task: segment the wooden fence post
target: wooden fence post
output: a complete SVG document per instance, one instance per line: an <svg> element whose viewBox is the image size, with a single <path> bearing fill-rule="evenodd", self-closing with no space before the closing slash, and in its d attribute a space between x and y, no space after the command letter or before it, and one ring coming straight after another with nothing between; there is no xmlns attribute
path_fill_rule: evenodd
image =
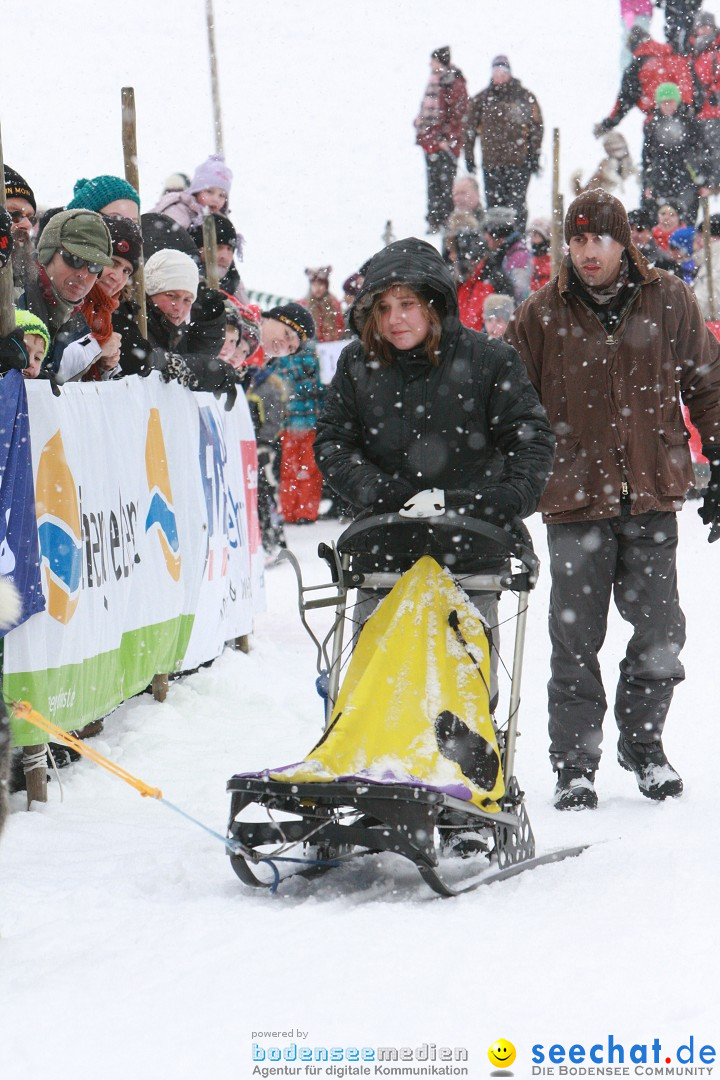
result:
<svg viewBox="0 0 720 1080"><path fill-rule="evenodd" d="M215 25L212 0L206 0L206 17L211 80L211 85L214 121L215 145L217 154L224 154L224 146L221 109L217 60L214 29Z"/></svg>
<svg viewBox="0 0 720 1080"><path fill-rule="evenodd" d="M558 128L553 128L553 163L551 237L551 259L552 277L558 274L562 259L563 237L563 221L564 215L563 198L560 188L560 132Z"/></svg>
<svg viewBox="0 0 720 1080"><path fill-rule="evenodd" d="M701 198L702 216L703 248L708 290L708 298L710 321L716 322L717 318L717 303L715 292L713 273L709 201L708 195Z"/></svg>
<svg viewBox="0 0 720 1080"><path fill-rule="evenodd" d="M122 137L125 178L139 194L139 175L137 151L136 114L134 88L125 86L121 91L122 121ZM138 327L143 338L147 338L147 325L143 254L141 248L138 267L133 276L134 299L138 307Z"/></svg>

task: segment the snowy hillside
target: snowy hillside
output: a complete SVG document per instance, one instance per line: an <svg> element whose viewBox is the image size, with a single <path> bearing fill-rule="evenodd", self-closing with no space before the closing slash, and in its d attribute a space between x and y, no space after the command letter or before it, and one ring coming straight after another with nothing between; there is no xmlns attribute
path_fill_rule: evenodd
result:
<svg viewBox="0 0 720 1080"><path fill-rule="evenodd" d="M630 1072L629 1047L658 1040L675 1068L680 1045L719 1045L716 770L720 747L715 686L719 544L709 547L693 503L680 515L680 596L688 622L686 681L676 692L664 744L686 784L683 799L653 805L614 761L615 724L608 718L596 813L558 814L550 805L553 778L547 760L547 569L532 599L516 767L540 851L588 842L584 855L450 901L437 900L410 868L379 875L371 859L274 897L250 893L236 880L220 842L85 761L63 771L46 804L26 814L19 794L0 844L0 1078L69 1080L244 1080L253 1076L252 1042L286 1044L256 1033L303 1031L307 1046L467 1047L472 1080L491 1075L486 1049L501 1036L517 1046L516 1078L531 1077L531 1046L622 1043ZM611 109L619 82L619 23L616 0L315 0L251 3L215 0L227 157L236 174L230 206L248 245L243 277L250 287L297 295L305 288L304 266L330 261L336 286L380 245L386 219L399 236L424 230L424 170L412 130L432 48L449 42L474 94L488 81L490 57L506 51L521 81L538 95L548 128L562 129L564 180L577 167L588 173L602 156L590 128ZM26 176L45 205L68 201L75 178L121 170L119 87L134 84L138 101L140 174L144 206L152 205L168 172L191 169L213 149L203 3L127 0L120 6L38 0L11 19L27 19L32 36L4 56L4 159ZM221 833L229 808L224 783L232 773L298 760L318 738L323 717L314 685L314 653L297 617L294 579L288 566L267 574L268 611L258 619L250 655L226 652L213 666L172 684L164 705L142 695L119 708L94 746ZM289 528L290 543L309 573L322 575L316 543L337 536L336 524ZM603 657L609 697L628 632L613 614ZM530 184L530 214L549 212L551 137L545 135L543 175ZM621 127L639 157L640 120L632 115ZM546 555L543 527L530 522L540 559ZM705 5L720 18L720 0Z"/></svg>

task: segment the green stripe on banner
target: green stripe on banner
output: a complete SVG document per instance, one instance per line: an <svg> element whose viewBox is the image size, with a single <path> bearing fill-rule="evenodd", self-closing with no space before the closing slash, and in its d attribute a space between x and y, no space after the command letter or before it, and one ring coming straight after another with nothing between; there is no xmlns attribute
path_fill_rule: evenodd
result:
<svg viewBox="0 0 720 1080"><path fill-rule="evenodd" d="M194 615L183 615L173 619L124 633L118 649L89 658L82 662L44 670L6 674L3 680L3 692L6 700L28 700L39 713L65 730L76 730L108 713L124 700L144 690L150 683L155 674L172 672L178 669L186 652L194 621ZM16 745L33 745L45 741L43 733L26 722L11 720L13 739Z"/></svg>

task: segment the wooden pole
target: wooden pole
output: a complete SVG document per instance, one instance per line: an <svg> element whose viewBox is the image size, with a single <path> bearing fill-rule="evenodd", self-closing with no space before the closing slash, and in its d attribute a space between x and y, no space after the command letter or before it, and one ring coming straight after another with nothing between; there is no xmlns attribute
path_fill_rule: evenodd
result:
<svg viewBox="0 0 720 1080"><path fill-rule="evenodd" d="M563 226L563 199L560 189L560 133L558 128L553 128L553 169L552 194L551 260L552 274L554 277L559 271L562 258Z"/></svg>
<svg viewBox="0 0 720 1080"><path fill-rule="evenodd" d="M701 197L704 258L708 290L708 308L710 315L710 321L716 322L717 318L717 303L716 299L713 274L709 200L708 196Z"/></svg>
<svg viewBox="0 0 720 1080"><path fill-rule="evenodd" d="M30 809L32 802L47 802L47 744L38 744L23 747L23 763L29 762L35 757L34 767L25 774L27 798L27 808ZM40 754L40 760L36 759Z"/></svg>
<svg viewBox="0 0 720 1080"><path fill-rule="evenodd" d="M224 154L224 147L220 98L217 59L214 30L215 26L212 0L206 0L206 15L211 81L211 85L214 120L215 146L217 154Z"/></svg>
<svg viewBox="0 0 720 1080"><path fill-rule="evenodd" d="M213 289L219 289L220 275L217 260L217 235L214 217L209 213L203 218L203 247L206 281L208 286Z"/></svg>
<svg viewBox="0 0 720 1080"><path fill-rule="evenodd" d="M136 117L134 87L122 87L121 92L122 120L122 138L125 174L126 180L139 192L139 175L137 150ZM144 280L144 265L141 251L138 269L133 276L133 287L135 301L138 307L138 325L143 338L147 338L147 322Z"/></svg>
<svg viewBox="0 0 720 1080"><path fill-rule="evenodd" d="M167 674L158 674L153 677L151 685L153 698L158 701L163 702L165 701L168 691L169 680Z"/></svg>
<svg viewBox="0 0 720 1080"><path fill-rule="evenodd" d="M13 285L13 273L12 264L9 260L7 265L0 270L0 336L7 336L15 330L16 326L13 302L14 298ZM4 179L4 161L2 147L2 135L0 130L0 178L2 182L0 186L0 203L4 209L6 206L6 195Z"/></svg>
<svg viewBox="0 0 720 1080"><path fill-rule="evenodd" d="M386 222L385 228L383 234L383 242L385 246L387 246L392 243L395 239L393 231L393 224L391 219Z"/></svg>

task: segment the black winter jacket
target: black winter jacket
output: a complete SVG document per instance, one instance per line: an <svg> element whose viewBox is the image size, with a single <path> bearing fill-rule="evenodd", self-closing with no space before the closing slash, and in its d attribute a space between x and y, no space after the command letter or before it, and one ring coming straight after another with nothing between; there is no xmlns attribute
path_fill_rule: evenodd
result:
<svg viewBox="0 0 720 1080"><path fill-rule="evenodd" d="M360 334L374 297L398 282L431 290L445 311L438 366L430 364L422 350L398 353L389 367L369 358L360 342L353 342L343 350L317 426L315 449L318 465L333 490L356 507L395 511L408 496L426 488L439 487L460 506L487 489L505 485L514 492L520 517L534 512L552 467L554 440L544 411L515 348L460 325L455 284L439 253L428 243L412 238L391 244L371 259L363 287L351 311L350 324Z"/></svg>

